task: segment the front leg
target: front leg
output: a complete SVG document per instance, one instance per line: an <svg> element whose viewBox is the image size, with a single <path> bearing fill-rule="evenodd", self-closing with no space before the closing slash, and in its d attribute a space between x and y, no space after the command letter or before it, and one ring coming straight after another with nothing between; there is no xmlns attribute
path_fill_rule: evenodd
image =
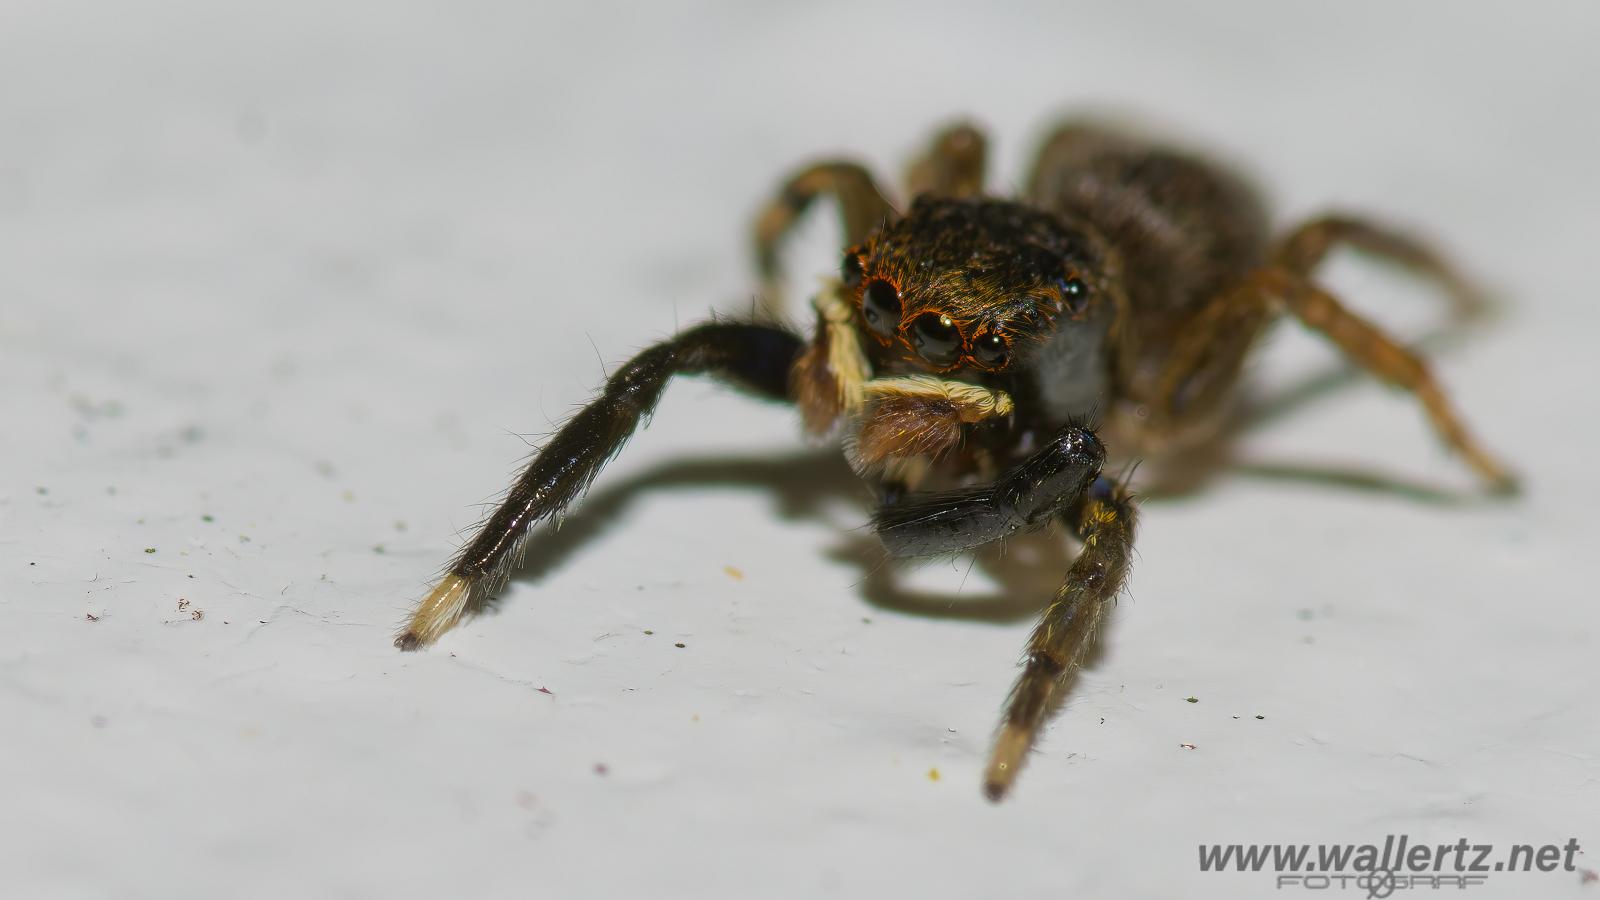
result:
<svg viewBox="0 0 1600 900"><path fill-rule="evenodd" d="M841 248L857 245L872 231L895 216L894 208L865 167L846 159L813 164L790 178L775 197L767 203L757 218L753 231L755 257L763 285L767 311L774 315L782 315L781 281L784 274L779 249L784 239L796 226L805 212L819 196L836 201L841 229Z"/></svg>
<svg viewBox="0 0 1600 900"><path fill-rule="evenodd" d="M1135 532L1135 508L1127 489L1104 476L1096 480L1069 520L1083 542L1082 550L1027 643L1025 666L1009 697L984 776L983 792L993 801L1003 799L1053 705L1054 698L1072 683L1106 611L1126 580Z"/></svg>
<svg viewBox="0 0 1600 900"><path fill-rule="evenodd" d="M654 409L667 382L676 374L712 374L766 399L787 400L790 371L803 346L799 338L786 330L762 325L716 322L692 328L640 353L609 378L600 396L565 424L539 452L510 489L506 497L455 561L447 574L421 602L395 646L408 651L430 644L452 627L466 610L476 609L503 585L535 525L559 513L583 491Z"/></svg>
<svg viewBox="0 0 1600 900"><path fill-rule="evenodd" d="M877 510L872 525L892 557L940 555L973 549L1042 525L1077 501L1099 475L1105 458L1105 448L1091 430L1078 426L1067 426L1037 452L1006 471L991 484L973 488L913 494Z"/></svg>

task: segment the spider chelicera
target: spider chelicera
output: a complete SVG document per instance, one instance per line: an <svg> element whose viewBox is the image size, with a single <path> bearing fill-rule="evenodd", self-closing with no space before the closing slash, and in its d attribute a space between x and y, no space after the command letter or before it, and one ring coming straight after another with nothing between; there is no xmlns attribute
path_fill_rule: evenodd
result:
<svg viewBox="0 0 1600 900"><path fill-rule="evenodd" d="M1126 580L1135 528L1135 506L1128 488L1104 471L1109 459L1176 458L1212 439L1223 424L1248 351L1270 323L1286 313L1329 340L1356 365L1417 397L1442 440L1495 490L1512 490L1512 477L1470 435L1420 358L1345 306L1312 277L1333 246L1347 244L1439 279L1465 305L1464 283L1423 244L1360 218L1316 218L1273 240L1258 197L1234 174L1197 156L1086 122L1065 124L1047 140L1018 199L984 194L985 140L967 124L946 129L910 171L908 207L893 205L863 166L847 161L824 161L796 173L767 207L755 227L758 264L775 297L782 240L818 196L837 202L845 246L840 273L813 298L817 323L809 340L775 323L716 321L689 328L637 355L608 379L599 396L548 440L415 613L395 643L408 651L430 644L503 586L535 527L572 503L653 409L672 375L711 374L760 397L795 403L808 433L840 435L851 467L878 491L873 527L892 557L914 557L967 551L1052 522L1062 523L1083 545L1027 643L1021 672L1006 703L982 784L991 800L1004 796L1059 694L1081 665L1098 625Z"/></svg>

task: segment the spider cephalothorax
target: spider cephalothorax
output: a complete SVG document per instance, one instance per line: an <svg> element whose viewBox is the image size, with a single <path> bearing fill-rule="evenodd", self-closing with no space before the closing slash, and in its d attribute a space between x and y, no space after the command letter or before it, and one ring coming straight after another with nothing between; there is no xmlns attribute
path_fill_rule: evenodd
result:
<svg viewBox="0 0 1600 900"><path fill-rule="evenodd" d="M872 336L868 355L886 375L922 372L977 374L1003 372L1023 363L1052 334L1061 319L1085 321L1098 306L1097 298L1110 295L1107 272L1108 247L1085 228L1019 203L997 199L919 197L903 217L886 224L847 252L841 268L842 280L859 311L861 327Z"/></svg>
<svg viewBox="0 0 1600 900"><path fill-rule="evenodd" d="M1101 470L1117 449L1085 425L1090 410L1105 410L1124 459L1139 447L1179 456L1186 440L1218 424L1252 343L1271 322L1286 313L1329 339L1356 364L1417 396L1443 440L1497 489L1513 486L1507 471L1472 439L1421 360L1345 307L1313 278L1319 261L1336 242L1377 253L1458 287L1462 282L1427 249L1399 234L1345 216L1314 219L1272 244L1259 200L1231 172L1194 157L1089 124L1067 124L1048 140L1019 199L1000 200L983 195L984 140L975 129L960 125L943 133L909 178L914 200L901 216L862 166L840 160L812 165L790 179L756 224L757 257L770 286L776 284L779 243L814 198L827 195L839 203L846 250L840 272L813 297L817 324L809 340L774 324L717 321L693 327L638 354L609 378L600 394L546 443L396 639L403 650L431 643L500 588L535 525L563 513L651 412L672 375L708 373L764 398L794 402L812 434L841 433L848 460L881 498L872 526L892 557L949 553L999 542L1022 530L1058 523L1081 542L1080 552L1031 635L983 775L984 793L997 800L1008 790L1049 712L1059 703L1129 569L1136 512L1129 490Z"/></svg>

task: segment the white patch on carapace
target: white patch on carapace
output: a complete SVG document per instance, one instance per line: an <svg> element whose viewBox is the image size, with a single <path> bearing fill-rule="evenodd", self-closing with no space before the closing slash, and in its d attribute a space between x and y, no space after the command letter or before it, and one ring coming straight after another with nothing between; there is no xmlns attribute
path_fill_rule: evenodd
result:
<svg viewBox="0 0 1600 900"><path fill-rule="evenodd" d="M1108 325L1102 321L1077 322L1065 321L1044 345L1039 347L1029 365L1038 391L1038 400L1050 423L1057 424L1084 420L1102 406L1108 386L1105 352Z"/></svg>

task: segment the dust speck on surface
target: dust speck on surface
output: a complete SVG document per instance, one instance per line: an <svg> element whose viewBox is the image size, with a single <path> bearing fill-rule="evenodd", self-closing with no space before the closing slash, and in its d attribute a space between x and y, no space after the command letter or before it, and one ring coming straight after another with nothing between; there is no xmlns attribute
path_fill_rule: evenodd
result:
<svg viewBox="0 0 1600 900"><path fill-rule="evenodd" d="M685 648L686 644L683 642L675 642L674 646L677 648Z"/></svg>
<svg viewBox="0 0 1600 900"><path fill-rule="evenodd" d="M1194 696L1184 697L1186 703L1194 704L1199 702L1199 698Z"/></svg>
<svg viewBox="0 0 1600 900"><path fill-rule="evenodd" d="M85 613L85 620L89 622L96 622L100 621L100 617L92 613Z"/></svg>
<svg viewBox="0 0 1600 900"><path fill-rule="evenodd" d="M742 581L745 576L744 572L739 568L729 565L725 565L722 571L732 579L738 581Z"/></svg>
<svg viewBox="0 0 1600 900"><path fill-rule="evenodd" d="M143 552L147 554L154 554L157 552L157 548L153 547L146 547Z"/></svg>
<svg viewBox="0 0 1600 900"><path fill-rule="evenodd" d="M553 692L546 687L542 686L537 689L537 691L544 694L553 696Z"/></svg>
<svg viewBox="0 0 1600 900"><path fill-rule="evenodd" d="M191 613L191 619L194 621L201 621L204 617L204 611L200 609L194 609Z"/></svg>
<svg viewBox="0 0 1600 900"><path fill-rule="evenodd" d="M593 770L596 775L603 777L609 774L609 766L602 762L596 762L593 767Z"/></svg>
<svg viewBox="0 0 1600 900"><path fill-rule="evenodd" d="M1180 748L1188 750L1193 750L1197 749L1197 745L1190 743L1180 743Z"/></svg>
<svg viewBox="0 0 1600 900"><path fill-rule="evenodd" d="M938 782L941 777L941 773L937 767L931 767L927 773L928 780L932 782Z"/></svg>
<svg viewBox="0 0 1600 900"><path fill-rule="evenodd" d="M654 631L650 629L644 629L642 634L649 635L653 635Z"/></svg>

